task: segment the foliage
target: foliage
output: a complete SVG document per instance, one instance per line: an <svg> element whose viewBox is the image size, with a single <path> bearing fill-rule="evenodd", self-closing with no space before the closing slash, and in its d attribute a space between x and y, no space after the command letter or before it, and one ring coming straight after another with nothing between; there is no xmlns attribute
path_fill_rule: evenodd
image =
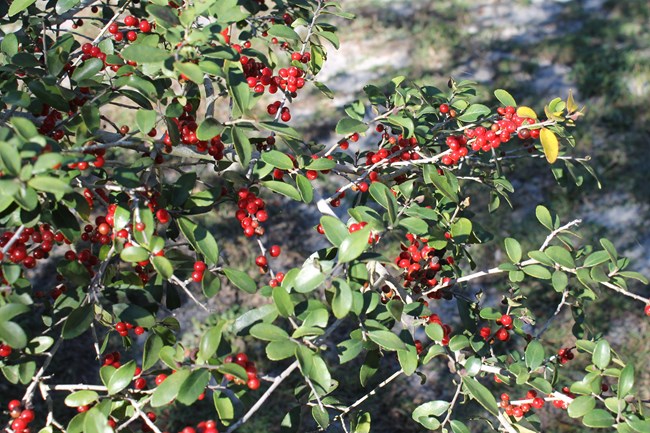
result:
<svg viewBox="0 0 650 433"><path fill-rule="evenodd" d="M548 401L588 427L630 432L648 431L643 402L637 399L634 368L584 325L584 305L603 293L627 296L647 305L648 300L627 290L631 278L648 284L606 238L597 245L581 245L571 230L581 221L564 222L541 204L535 212L547 236L540 248L526 252L515 238L501 240L508 259L496 268L478 271L470 253L492 238L475 220L467 185L478 182L492 213L515 192L505 173L530 156L571 171L576 162L592 173L586 159L574 156L575 141L569 132L583 113L571 94L550 100L539 115L501 88L494 91L497 106L476 102L476 82L450 80L445 90L398 76L383 87L366 85L364 98L347 105L335 129L341 140L329 145L306 143L291 122L290 106L305 86L313 86L330 98L331 91L316 79L331 47L339 47L333 17L353 18L333 2L295 0L267 5L264 1L122 2L118 4L66 1L45 4L16 0L3 5L0 136L2 251L2 296L0 300L0 366L6 381L26 387L20 403L11 402L9 428L19 433L33 420L38 391L48 407L35 422L46 432L101 432L134 428L161 433L151 408L192 405L205 398L213 399L217 421L202 421L197 427L207 433L217 427L231 433L250 419L289 377L298 376L292 407L281 424L282 431L328 430L371 431L372 414L360 410L364 402L399 377L418 375L438 357L448 360L452 399L428 401L412 409L413 421L430 430L465 432L477 421L511 433L539 430L537 411ZM323 214L317 229L331 246L314 252L302 265L279 273L273 263L282 247L266 245L264 222L275 217L268 200L280 198L314 207ZM221 316L207 325L197 347L185 347L174 311L184 308L210 310L200 299L218 296L226 285L239 291L247 311L232 319ZM100 366L96 383L58 384L47 375L64 342L90 336ZM254 280L243 262L219 254L222 237L205 222L214 209L230 209L245 237L261 249L254 263L264 277ZM576 346L559 348L545 344L543 335L565 306L573 311ZM264 343L267 358L283 370L261 385L254 359L232 349L236 338ZM525 287L535 282L560 297L555 313L546 319L532 316ZM506 273L510 282L498 302L468 289L467 282ZM346 400L346 384L336 376L354 364L366 393L353 401ZM445 324L435 311L441 298L457 303L458 319ZM49 287L35 286L36 268L54 266L57 274ZM589 363L569 381L563 371L576 355ZM78 409L79 414L62 424L53 401ZM143 355L121 360L120 349L135 345L141 337ZM518 399L503 396L498 404L493 382L509 384ZM469 418L455 411L461 403L473 405ZM389 372L383 359L396 359L400 369ZM343 183L330 194L325 178ZM400 252L385 248L395 241L401 242ZM92 26L90 41L78 30ZM30 315L40 323L27 327ZM362 135L372 148L360 146ZM334 212L343 205L348 215Z"/></svg>

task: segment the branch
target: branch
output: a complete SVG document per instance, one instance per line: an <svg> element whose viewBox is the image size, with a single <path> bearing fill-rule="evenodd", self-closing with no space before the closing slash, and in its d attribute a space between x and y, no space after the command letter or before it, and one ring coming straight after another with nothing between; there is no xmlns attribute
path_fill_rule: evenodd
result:
<svg viewBox="0 0 650 433"><path fill-rule="evenodd" d="M24 225L21 225L13 235L12 237L2 249L2 254L4 255L11 247L20 237L25 227Z"/></svg>
<svg viewBox="0 0 650 433"><path fill-rule="evenodd" d="M225 433L231 433L249 420L260 408L282 382L299 366L298 361L295 361L290 365L277 377L275 379L271 385L255 404L248 411L242 418L228 428Z"/></svg>
<svg viewBox="0 0 650 433"><path fill-rule="evenodd" d="M47 353L46 358L42 366L33 378L24 395L22 401L24 407L29 408L31 407L31 402L34 393L38 384L42 378L45 372L49 366L55 354L60 347L63 341L62 335L55 343L51 350Z"/></svg>
<svg viewBox="0 0 650 433"><path fill-rule="evenodd" d="M337 418L342 418L353 409L361 404L370 397L374 395L382 388L387 385L398 377L404 372L400 369L379 384L371 391L360 398L352 404L346 408L342 410L341 414L338 415Z"/></svg>
<svg viewBox="0 0 650 433"><path fill-rule="evenodd" d="M562 296L562 298L555 311L535 337L535 339L539 339L544 332L548 329L551 323L555 318L555 317L559 315L563 306L566 305L566 300L568 296L568 291L564 289Z"/></svg>
<svg viewBox="0 0 650 433"><path fill-rule="evenodd" d="M154 433L162 433L160 429L156 426L142 410L138 403L135 400L131 399L127 399L131 404L134 408L136 412L151 429Z"/></svg>
<svg viewBox="0 0 650 433"><path fill-rule="evenodd" d="M458 398L461 392L463 382L460 380L454 395L450 403L450 405L447 411L447 414L441 425L443 429L447 423L451 420L451 416L453 412L453 409Z"/></svg>
<svg viewBox="0 0 650 433"><path fill-rule="evenodd" d="M547 237L542 245L539 249L539 251L543 251L550 243L559 233L568 229L569 228L582 223L582 219L576 219L566 224L551 232Z"/></svg>
<svg viewBox="0 0 650 433"><path fill-rule="evenodd" d="M211 311L209 308L204 305L198 300L187 286L187 284L174 275L172 275L169 280L169 281L174 283L182 288L189 297L200 307L207 312L210 313Z"/></svg>

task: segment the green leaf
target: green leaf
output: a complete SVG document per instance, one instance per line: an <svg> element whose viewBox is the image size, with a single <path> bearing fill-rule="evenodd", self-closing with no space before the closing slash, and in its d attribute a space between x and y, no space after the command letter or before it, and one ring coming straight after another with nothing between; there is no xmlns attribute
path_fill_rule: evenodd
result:
<svg viewBox="0 0 650 433"><path fill-rule="evenodd" d="M213 394L213 399L214 405L216 409L220 420L224 425L228 426L235 418L235 408L232 400L226 395L216 390Z"/></svg>
<svg viewBox="0 0 650 433"><path fill-rule="evenodd" d="M455 351L453 352L459 351L469 346L469 340L465 335L459 334L451 338L449 342L449 346L450 350Z"/></svg>
<svg viewBox="0 0 650 433"><path fill-rule="evenodd" d="M296 174L296 183L298 187L299 192L303 202L307 203L311 203L314 197L314 192L310 182L306 177L300 174Z"/></svg>
<svg viewBox="0 0 650 433"><path fill-rule="evenodd" d="M273 181L267 181L261 182L262 186L263 186L273 191L281 194L296 201L301 201L301 196L299 191L292 185L288 183L277 181L271 180Z"/></svg>
<svg viewBox="0 0 650 433"><path fill-rule="evenodd" d="M536 369L541 366L545 358L545 352L543 347L541 343L536 340L532 340L529 344L525 352L525 359L526 365L531 371Z"/></svg>
<svg viewBox="0 0 650 433"><path fill-rule="evenodd" d="M382 330L372 330L367 333L368 337L374 342L383 348L391 351L402 350L406 350L406 345L397 335L390 331Z"/></svg>
<svg viewBox="0 0 650 433"><path fill-rule="evenodd" d="M614 417L608 412L602 409L595 409L585 415L582 421L585 426L595 428L611 428L615 421Z"/></svg>
<svg viewBox="0 0 650 433"><path fill-rule="evenodd" d="M326 216L321 217L320 222L327 238L334 246L339 247L343 241L347 237L349 233L348 229L344 223L339 219L335 217L326 215Z"/></svg>
<svg viewBox="0 0 650 433"><path fill-rule="evenodd" d="M252 327L249 331L250 335L258 339L266 341L281 341L289 339L288 333L281 328L275 325L266 323L258 323Z"/></svg>
<svg viewBox="0 0 650 433"><path fill-rule="evenodd" d="M19 117L14 117L11 119L11 123L19 136L26 140L30 140L39 135L39 133L34 124L31 120L25 118Z"/></svg>
<svg viewBox="0 0 650 433"><path fill-rule="evenodd" d="M553 230L553 223L551 215L547 208L539 204L536 208L536 216L539 222L549 230Z"/></svg>
<svg viewBox="0 0 650 433"><path fill-rule="evenodd" d="M246 381L248 380L248 376L245 369L239 365L235 363L229 363L225 364L221 364L216 370L223 374L229 374L241 380Z"/></svg>
<svg viewBox="0 0 650 433"><path fill-rule="evenodd" d="M261 157L262 161L266 162L274 167L284 170L290 170L294 168L293 162L285 153L275 150L270 150L270 151L262 153Z"/></svg>
<svg viewBox="0 0 650 433"><path fill-rule="evenodd" d="M503 106L509 106L516 107L517 105L515 100L510 93L505 90L501 89L496 89L494 92L495 97L499 100Z"/></svg>
<svg viewBox="0 0 650 433"><path fill-rule="evenodd" d="M229 94L234 98L235 104L241 113L245 113L248 108L251 95L251 91L246 81L244 74L240 68L229 62L228 65L227 82L229 90ZM248 160L244 158L242 160L242 155L250 155L250 151L245 151L240 156L240 160L244 166L248 164ZM235 130L240 128L233 127L233 135ZM237 147L237 143L235 143L236 149Z"/></svg>
<svg viewBox="0 0 650 433"><path fill-rule="evenodd" d="M470 220L466 218L462 217L453 223L450 230L454 240L458 243L464 243L468 242L472 231L472 224Z"/></svg>
<svg viewBox="0 0 650 433"><path fill-rule="evenodd" d="M610 346L607 340L602 339L597 342L592 355L592 361L596 367L602 370L606 368L609 364L611 360L611 351Z"/></svg>
<svg viewBox="0 0 650 433"><path fill-rule="evenodd" d="M147 12L156 18L157 23L163 24L162 25L167 28L170 28L174 26L180 25L180 21L177 13L165 4L165 6L154 4L149 4L146 8Z"/></svg>
<svg viewBox="0 0 650 433"><path fill-rule="evenodd" d="M423 235L428 232L429 226L425 221L419 218L415 217L406 217L399 220L399 225L407 229L409 233L419 235Z"/></svg>
<svg viewBox="0 0 650 433"><path fill-rule="evenodd" d="M481 404L489 412L495 416L498 416L498 407L495 398L489 390L475 379L471 377L465 376L462 379L464 385L470 396Z"/></svg>
<svg viewBox="0 0 650 433"><path fill-rule="evenodd" d="M375 201L380 205L387 210L390 222L394 224L397 218L397 211L398 205L395 197L393 194L392 190L382 183L378 182L373 182L369 189L370 194Z"/></svg>
<svg viewBox="0 0 650 433"><path fill-rule="evenodd" d="M340 246L338 256L339 263L345 263L353 260L360 256L365 251L368 246L368 241L370 233L370 227L368 225L362 229L348 235L343 241Z"/></svg>
<svg viewBox="0 0 650 433"><path fill-rule="evenodd" d="M450 423L453 433L471 433L469 429L460 421L456 420L452 420Z"/></svg>
<svg viewBox="0 0 650 433"><path fill-rule="evenodd" d="M108 425L108 418L98 407L94 407L89 410L86 414L84 421L84 425L83 429L84 433L106 433L110 428Z"/></svg>
<svg viewBox="0 0 650 433"><path fill-rule="evenodd" d="M209 140L223 132L224 126L216 119L211 117L206 119L198 126L196 133L198 140Z"/></svg>
<svg viewBox="0 0 650 433"><path fill-rule="evenodd" d="M299 41L300 39L299 35L290 27L286 25L280 24L275 24L268 28L267 33L271 36L275 36L279 38L292 40Z"/></svg>
<svg viewBox="0 0 650 433"><path fill-rule="evenodd" d="M21 12L26 9L33 4L37 0L14 0L9 7L8 12L8 16L10 17L15 15Z"/></svg>
<svg viewBox="0 0 650 433"><path fill-rule="evenodd" d="M202 281L202 291L206 297L211 297L216 295L220 291L221 287L221 282L220 278L216 277L210 272L205 272Z"/></svg>
<svg viewBox="0 0 650 433"><path fill-rule="evenodd" d="M336 165L336 161L326 158L319 158L313 159L311 161L305 168L309 170L321 171L333 169Z"/></svg>
<svg viewBox="0 0 650 433"><path fill-rule="evenodd" d="M72 311L63 324L62 335L64 339L71 339L77 337L86 331L90 326L94 319L93 304L86 304Z"/></svg>
<svg viewBox="0 0 650 433"><path fill-rule="evenodd" d="M144 134L148 134L152 128L154 128L156 121L157 113L153 110L149 110L141 109L136 111L136 123L140 131Z"/></svg>
<svg viewBox="0 0 650 433"><path fill-rule="evenodd" d="M522 250L520 244L516 239L510 238L505 238L505 246L507 254L510 259L514 263L520 263L522 256Z"/></svg>
<svg viewBox="0 0 650 433"><path fill-rule="evenodd" d="M550 246L544 251L546 255L556 263L567 268L575 268L575 263L573 258L570 252L563 248L558 246Z"/></svg>
<svg viewBox="0 0 650 433"><path fill-rule="evenodd" d="M281 316L286 317L292 316L294 313L294 305L288 292L283 287L280 286L273 288L272 295L273 301L279 312Z"/></svg>
<svg viewBox="0 0 650 433"><path fill-rule="evenodd" d="M453 187L450 181L451 174L446 174L440 175L434 165L426 164L423 169L423 176L426 183L432 184L446 197L453 202L458 203L459 199L457 190Z"/></svg>
<svg viewBox="0 0 650 433"><path fill-rule="evenodd" d="M190 371L186 369L180 369L165 379L155 390L152 395L151 402L151 407L162 407L172 402L177 396L183 383L186 381L190 374Z"/></svg>
<svg viewBox="0 0 650 433"><path fill-rule="evenodd" d="M354 133L362 133L366 131L369 125L361 121L347 117L342 119L338 122L335 130L337 134L348 136Z"/></svg>
<svg viewBox="0 0 650 433"><path fill-rule="evenodd" d="M29 306L22 304L14 303L10 303L0 307L0 321L8 321L17 316L26 313L30 311ZM7 266L3 266L3 270L6 277L7 271Z"/></svg>
<svg viewBox="0 0 650 433"><path fill-rule="evenodd" d="M58 178L53 177L49 176L36 176L29 180L28 183L29 186L37 190L46 192L54 194L59 199L65 194L72 192L72 187L66 182Z"/></svg>
<svg viewBox="0 0 650 433"><path fill-rule="evenodd" d="M186 217L182 217L177 220L180 228L183 234L188 240L195 250L203 255L207 264L210 265L216 265L219 259L219 250L218 245L213 235L202 225L198 224Z"/></svg>
<svg viewBox="0 0 650 433"><path fill-rule="evenodd" d="M197 84L202 84L203 82L204 73L199 66L193 63L189 62L174 62L174 68L179 74L183 74L193 82Z"/></svg>
<svg viewBox="0 0 650 433"><path fill-rule="evenodd" d="M161 337L156 334L152 333L147 337L144 347L143 353L142 370L145 371L152 367L158 361L159 357L159 353L163 346L163 341Z"/></svg>
<svg viewBox="0 0 650 433"><path fill-rule="evenodd" d="M64 404L69 407L77 407L91 404L99 399L99 396L97 392L89 390L81 390L68 395L64 400Z"/></svg>
<svg viewBox="0 0 650 433"><path fill-rule="evenodd" d="M607 239L603 238L599 240L601 245L602 246L610 257L610 258L612 262L616 262L618 258L618 255L616 251L615 247L612 242Z"/></svg>
<svg viewBox="0 0 650 433"><path fill-rule="evenodd" d="M412 418L429 430L435 430L439 428L441 424L439 420L435 417L441 416L449 407L451 403L440 400L438 401L432 401L422 404L415 408L412 414Z"/></svg>
<svg viewBox="0 0 650 433"><path fill-rule="evenodd" d="M213 326L206 331L201 338L199 346L199 351L197 355L197 360L205 361L212 357L216 352L221 341L223 327L225 322L220 321L217 325Z"/></svg>
<svg viewBox="0 0 650 433"><path fill-rule="evenodd" d="M325 279L325 276L318 265L311 261L307 261L297 274L293 283L294 289L299 293L308 293L314 290L322 284Z"/></svg>
<svg viewBox="0 0 650 433"><path fill-rule="evenodd" d="M629 394L632 389L634 385L634 366L631 364L627 364L622 370L619 377L618 383L617 396L621 399L625 397Z"/></svg>
<svg viewBox="0 0 650 433"><path fill-rule="evenodd" d="M568 285L568 275L561 271L555 271L552 276L552 283L553 287L556 292L560 293L564 291Z"/></svg>
<svg viewBox="0 0 650 433"><path fill-rule="evenodd" d="M471 104L463 113L463 114L457 117L457 120L464 122L473 122L482 116L490 115L491 110L487 106L480 104Z"/></svg>
<svg viewBox="0 0 650 433"><path fill-rule="evenodd" d="M441 341L444 337L444 331L442 327L438 324L436 323L429 323L425 328L425 332L426 334L431 340L436 341Z"/></svg>
<svg viewBox="0 0 650 433"><path fill-rule="evenodd" d="M127 262L140 262L145 261L149 259L149 252L145 249L141 247L137 246L129 246L131 247L124 248L120 254L121 259Z"/></svg>
<svg viewBox="0 0 650 433"><path fill-rule="evenodd" d="M253 279L246 273L232 268L224 267L223 271L227 278L238 288L248 293L252 294L257 291L257 285Z"/></svg>
<svg viewBox="0 0 650 433"><path fill-rule="evenodd" d="M568 415L572 418L579 418L590 412L594 409L596 405L596 401L594 397L590 396L579 396L572 401L569 405L567 411Z"/></svg>
<svg viewBox="0 0 650 433"><path fill-rule="evenodd" d="M523 272L532 277L540 279L551 279L552 275L549 270L544 267L540 265L529 265L522 268Z"/></svg>
<svg viewBox="0 0 650 433"><path fill-rule="evenodd" d="M127 363L119 367L111 377L107 385L107 389L109 394L113 395L121 391L127 387L132 382L135 372L136 366L135 362L132 360Z"/></svg>
<svg viewBox="0 0 650 433"><path fill-rule="evenodd" d="M97 73L101 71L104 66L103 61L97 58L89 58L76 68L72 76L72 81L79 82L94 77Z"/></svg>
<svg viewBox="0 0 650 433"><path fill-rule="evenodd" d="M333 315L339 319L343 318L349 313L352 306L353 300L352 290L345 280L339 278L332 280L332 287L334 291L331 303Z"/></svg>
<svg viewBox="0 0 650 433"><path fill-rule="evenodd" d="M173 274L173 267L170 261L166 257L162 256L154 256L151 261L154 268L164 279L169 279Z"/></svg>
<svg viewBox="0 0 650 433"><path fill-rule="evenodd" d="M20 155L17 149L7 142L3 141L4 142L0 142L0 162L6 171L10 174L14 176L18 176L20 172L21 168L21 160Z"/></svg>
<svg viewBox="0 0 650 433"><path fill-rule="evenodd" d="M260 127L265 130L269 130L275 132L280 135L300 140L301 136L295 129L285 124L279 122L271 121L265 122L259 122ZM243 85L247 87L247 83Z"/></svg>
<svg viewBox="0 0 650 433"><path fill-rule="evenodd" d="M187 406L192 405L205 390L210 378L210 372L206 369L199 369L191 372L189 376L180 386L177 397L177 401Z"/></svg>
<svg viewBox="0 0 650 433"><path fill-rule="evenodd" d="M243 167L247 167L250 162L252 154L252 147L248 137L241 128L234 126L232 128L232 134L235 150L240 162Z"/></svg>
<svg viewBox="0 0 650 433"><path fill-rule="evenodd" d="M136 61L138 64L155 63L161 63L170 58L171 58L171 52L155 47L142 44L130 44L123 49L121 53L122 57L126 60Z"/></svg>
<svg viewBox="0 0 650 433"><path fill-rule="evenodd" d="M283 341L274 341L269 343L266 348L266 354L269 359L273 361L277 361L288 358L294 355L296 347L296 343L290 340L285 340Z"/></svg>

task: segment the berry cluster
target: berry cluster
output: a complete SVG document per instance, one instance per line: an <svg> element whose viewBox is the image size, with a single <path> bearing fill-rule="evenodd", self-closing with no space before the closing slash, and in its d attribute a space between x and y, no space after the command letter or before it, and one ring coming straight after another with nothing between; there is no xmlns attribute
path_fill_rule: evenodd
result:
<svg viewBox="0 0 650 433"><path fill-rule="evenodd" d="M142 19L142 20L130 15L124 18L123 26L128 28L123 31L120 31L120 25L116 22L111 23L108 28L108 32L113 35L113 37L116 42L120 42L126 39L131 42L137 40L138 35L138 31L144 33L148 33L152 30L152 25L149 21Z"/></svg>
<svg viewBox="0 0 650 433"><path fill-rule="evenodd" d="M21 264L28 269L34 268L39 260L48 258L55 242L59 244L69 243L61 232L53 232L51 228L48 224L42 224L36 227L29 227L24 229L6 252L6 257L11 262L17 264ZM5 247L14 236L14 232L7 231L0 235L0 248ZM2 270L0 270L0 282L7 283L2 274ZM5 255L0 251L0 261L4 260Z"/></svg>
<svg viewBox="0 0 650 433"><path fill-rule="evenodd" d="M115 324L115 329L119 334L120 336L124 337L128 336L130 330L133 330L133 333L137 336L144 334L145 330L142 326L136 326L130 323L120 321Z"/></svg>
<svg viewBox="0 0 650 433"><path fill-rule="evenodd" d="M171 119L176 125L180 134L180 142L183 144L196 146L196 151L201 153L206 152L217 160L222 160L224 156L224 146L221 140L221 136L217 135L209 140L199 140L196 134L198 126L194 114L194 106L189 102L183 106L183 114L176 118ZM170 152L172 147L172 142L169 133L165 132L162 139L166 152ZM152 137L156 135L156 130L152 129L148 135ZM162 162L162 157L158 156L156 162L158 163Z"/></svg>
<svg viewBox="0 0 650 433"><path fill-rule="evenodd" d="M237 219L240 223L246 237L251 237L255 235L260 236L264 235L264 228L259 224L268 220L268 214L265 209L265 202L254 193L246 188L243 188L238 191L238 209L235 215Z"/></svg>
<svg viewBox="0 0 650 433"><path fill-rule="evenodd" d="M259 255L255 260L255 264L259 267L262 274L266 273L268 270L268 261L266 255ZM276 258L280 255L281 251L281 247L278 245L272 245L269 249L269 254L272 258Z"/></svg>
<svg viewBox="0 0 650 433"><path fill-rule="evenodd" d="M401 253L394 260L395 264L402 270L406 288L412 288L413 293L420 293L423 288L429 289L437 286L440 283L436 277L443 265L451 265L455 263L453 257L443 258L445 254L445 250L437 250L429 246L427 238L419 238L415 235L409 233L405 236L409 243L408 245L401 243ZM440 290L428 293L428 297L434 299L439 299L445 294ZM443 277L442 284L447 284L451 279Z"/></svg>
<svg viewBox="0 0 650 433"><path fill-rule="evenodd" d="M501 326L492 336L492 331L490 327L486 326L481 328L479 332L481 337L488 341L493 337L500 341L507 341L510 339L510 335L509 331L513 329L513 320L511 316L507 314L503 314L500 318L496 320L496 323Z"/></svg>
<svg viewBox="0 0 650 433"><path fill-rule="evenodd" d="M276 101L267 106L267 112L271 115L275 115L280 109L280 119L285 122L291 121L291 115L289 107L285 106L283 107L281 101Z"/></svg>
<svg viewBox="0 0 650 433"><path fill-rule="evenodd" d="M253 362L249 361L248 356L244 353L239 353L234 356L227 356L224 361L224 363L234 363L240 366L245 369L249 380L245 383L250 390L256 390L260 387L260 383L259 379L257 375L257 370ZM232 381L237 384L243 384L243 381L229 374L225 374L224 376L228 381Z"/></svg>
<svg viewBox="0 0 650 433"><path fill-rule="evenodd" d="M501 396L501 400L500 405L508 416L513 416L516 418L521 418L533 408L540 409L544 406L545 402L543 398L537 396L537 392L534 390L529 390L526 395L526 400L519 404L510 404L510 395L504 392Z"/></svg>
<svg viewBox="0 0 650 433"><path fill-rule="evenodd" d="M193 266L193 272L191 276L192 280L197 283L202 281L204 273L206 269L206 264L202 261L196 261Z"/></svg>
<svg viewBox="0 0 650 433"><path fill-rule="evenodd" d="M33 410L29 409L22 409L22 403L18 400L11 400L8 404L8 408L11 416L13 420L11 424L11 428L14 433L29 433L29 429L28 425L34 420L35 414Z"/></svg>
<svg viewBox="0 0 650 433"><path fill-rule="evenodd" d="M271 287L275 287L279 286L282 282L284 278L285 274L281 272L277 272L279 273L276 273L275 278L271 279L269 283L269 284Z"/></svg>
<svg viewBox="0 0 650 433"><path fill-rule="evenodd" d="M117 72L122 65L122 63L110 64L107 61L107 54L103 52L99 46L93 45L90 43L84 43L81 48L83 54L81 58L82 62L92 58L96 58L100 60L104 63L102 70L109 65L112 72ZM71 75L75 68L71 66L67 67L67 72ZM130 60L125 63L131 66L135 66L138 64L135 62Z"/></svg>
<svg viewBox="0 0 650 433"><path fill-rule="evenodd" d="M121 356L119 352L115 351L104 356L103 365L106 366L111 366L115 368L119 368L121 365L120 360Z"/></svg>
<svg viewBox="0 0 650 433"><path fill-rule="evenodd" d="M366 166L372 166L383 162L388 163L395 163L401 161L412 161L420 159L420 154L414 150L418 143L416 137L412 137L409 139L404 138L401 134L397 135L391 135L385 127L380 124L376 130L381 133L381 140L379 143L379 148L376 152L372 151L368 152L365 156L365 162ZM379 176L376 171L371 171L368 176L372 183L377 181ZM400 175L393 180L398 184L406 180L406 175Z"/></svg>

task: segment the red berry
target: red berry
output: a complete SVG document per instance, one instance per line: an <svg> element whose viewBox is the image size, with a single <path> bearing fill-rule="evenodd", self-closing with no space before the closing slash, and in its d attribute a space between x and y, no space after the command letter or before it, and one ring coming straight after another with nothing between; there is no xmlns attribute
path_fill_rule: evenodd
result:
<svg viewBox="0 0 650 433"><path fill-rule="evenodd" d="M501 341L506 341L508 340L510 336L508 332L505 328L501 328L497 331L496 336L496 338Z"/></svg>
<svg viewBox="0 0 650 433"><path fill-rule="evenodd" d="M27 428L27 423L23 420L19 418L14 420L11 424L11 428L16 432L20 432Z"/></svg>
<svg viewBox="0 0 650 433"><path fill-rule="evenodd" d="M130 15L130 16L125 17L124 22L125 25L131 27L135 26L137 22L137 18L134 18L136 17Z"/></svg>
<svg viewBox="0 0 650 433"><path fill-rule="evenodd" d="M140 390L145 389L147 384L145 379L143 378L137 378L134 383L134 388Z"/></svg>
<svg viewBox="0 0 650 433"><path fill-rule="evenodd" d="M111 23L108 28L108 32L112 34L117 34L119 30L119 27L117 23Z"/></svg>
<svg viewBox="0 0 650 433"><path fill-rule="evenodd" d="M205 272L203 271L207 268L206 267L205 263L201 261L196 261L198 262L195 262L193 267L194 271L199 272Z"/></svg>
<svg viewBox="0 0 650 433"><path fill-rule="evenodd" d="M202 281L203 277L203 272L194 271L191 276L192 280L197 283Z"/></svg>
<svg viewBox="0 0 650 433"><path fill-rule="evenodd" d="M248 356L244 353L239 353L235 356L234 361L235 363L244 365L249 361Z"/></svg>
<svg viewBox="0 0 650 433"><path fill-rule="evenodd" d="M439 111L444 114L449 113L450 109L449 105L447 104L441 104L439 107Z"/></svg>
<svg viewBox="0 0 650 433"><path fill-rule="evenodd" d="M255 262L257 266L264 267L268 265L268 262L266 257L262 255L261 255L256 258Z"/></svg>
<svg viewBox="0 0 650 433"><path fill-rule="evenodd" d="M260 386L260 382L258 378L256 377L252 378L251 378L247 381L247 385L249 389L253 390L257 390Z"/></svg>
<svg viewBox="0 0 650 433"><path fill-rule="evenodd" d="M142 335L145 331L143 327L137 326L134 329L135 336L136 335Z"/></svg>
<svg viewBox="0 0 650 433"><path fill-rule="evenodd" d="M0 347L0 357L7 357L11 355L12 351L12 347L6 344L1 344Z"/></svg>
<svg viewBox="0 0 650 433"><path fill-rule="evenodd" d="M545 403L544 399L537 397L538 398L534 398L531 404L533 408L539 409L543 407Z"/></svg>
<svg viewBox="0 0 650 433"><path fill-rule="evenodd" d="M500 320L500 324L506 327L510 326L512 323L512 317L504 314L504 315L501 316Z"/></svg>
<svg viewBox="0 0 650 433"><path fill-rule="evenodd" d="M650 316L650 304L647 304L644 309L645 314L648 316Z"/></svg>
<svg viewBox="0 0 650 433"><path fill-rule="evenodd" d="M135 226L135 229L138 231L144 231L146 227L146 225L142 222L137 222Z"/></svg>
<svg viewBox="0 0 650 433"><path fill-rule="evenodd" d="M155 383L156 385L160 385L167 377L167 375L165 374L160 374L155 377Z"/></svg>
<svg viewBox="0 0 650 433"><path fill-rule="evenodd" d="M28 424L34 420L35 416L35 415L33 411L34 410L26 409L21 412L19 419L20 419L24 421Z"/></svg>
<svg viewBox="0 0 650 433"><path fill-rule="evenodd" d="M139 27L142 32L146 33L150 32L151 28L151 24L146 20L142 20L139 24Z"/></svg>
<svg viewBox="0 0 650 433"><path fill-rule="evenodd" d="M136 40L137 38L137 33L134 31L129 31L126 36L127 36L127 39L132 42Z"/></svg>
<svg viewBox="0 0 650 433"><path fill-rule="evenodd" d="M269 253L271 257L278 257L281 253L281 247L278 245L274 245L270 247Z"/></svg>
<svg viewBox="0 0 650 433"><path fill-rule="evenodd" d="M160 223L165 224L169 222L170 220L170 216L168 211L164 209L159 209L156 213L156 217Z"/></svg>
<svg viewBox="0 0 650 433"><path fill-rule="evenodd" d="M8 407L9 411L12 411L16 409L20 409L21 405L21 402L18 400L12 400L8 403Z"/></svg>

